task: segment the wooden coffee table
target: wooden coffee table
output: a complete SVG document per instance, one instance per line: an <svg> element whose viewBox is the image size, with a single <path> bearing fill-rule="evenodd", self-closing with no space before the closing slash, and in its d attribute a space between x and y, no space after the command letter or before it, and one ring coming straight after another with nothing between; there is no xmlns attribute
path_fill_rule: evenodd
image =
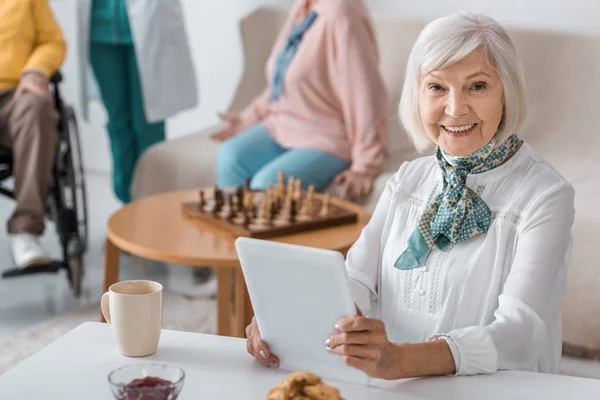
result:
<svg viewBox="0 0 600 400"><path fill-rule="evenodd" d="M236 238L230 233L209 223L187 218L182 211L182 202L198 201L198 189L185 191L166 193L144 198L130 203L114 213L108 221L105 257L104 292L108 290L109 286L119 280L119 250L147 259L191 266L208 266L216 268L217 290L217 334L222 335L240 337L245 337L245 328L251 321L253 313L234 244ZM370 214L358 205L340 199L332 198L332 204L338 203L358 213L358 223L344 225L278 237L270 239L275 241L340 251L345 253L358 238L362 229L370 218Z"/></svg>

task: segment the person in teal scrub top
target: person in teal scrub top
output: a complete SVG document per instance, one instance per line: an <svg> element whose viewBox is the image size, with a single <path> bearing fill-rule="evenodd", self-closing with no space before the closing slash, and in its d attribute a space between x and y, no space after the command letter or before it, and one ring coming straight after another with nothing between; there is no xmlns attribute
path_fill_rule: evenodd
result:
<svg viewBox="0 0 600 400"><path fill-rule="evenodd" d="M171 12L160 7L156 0L92 0L87 6L89 26L89 58L108 117L107 131L109 135L113 166L113 186L117 198L125 204L131 201L130 189L137 161L144 151L154 144L165 140L165 119L177 112L196 105L196 83L184 29L181 5L173 3ZM174 32L180 34L174 46L166 46L164 39ZM172 18L179 15L181 19ZM181 73L183 67L186 73ZM179 94L179 99L174 99Z"/></svg>
<svg viewBox="0 0 600 400"><path fill-rule="evenodd" d="M165 139L165 126L164 121L149 123L145 117L138 69L126 7L125 0L93 0L92 7L90 37L90 59L92 67L108 117L107 127L112 155L113 167L113 185L116 196L124 203L130 202L130 187L136 162L140 156L148 147Z"/></svg>

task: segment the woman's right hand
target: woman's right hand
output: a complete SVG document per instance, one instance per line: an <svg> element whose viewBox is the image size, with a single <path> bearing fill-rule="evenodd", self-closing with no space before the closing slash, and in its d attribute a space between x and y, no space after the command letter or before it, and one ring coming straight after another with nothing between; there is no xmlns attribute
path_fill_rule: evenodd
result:
<svg viewBox="0 0 600 400"><path fill-rule="evenodd" d="M210 139L217 141L222 142L240 132L241 128L241 119L238 114L230 113L219 113L218 115L223 121L227 122L227 126L221 129L210 135Z"/></svg>
<svg viewBox="0 0 600 400"><path fill-rule="evenodd" d="M271 354L268 346L261 338L257 323L254 316L251 323L246 329L247 343L247 352L259 361L258 362L265 366L272 368L278 368L280 364L279 359L275 355Z"/></svg>

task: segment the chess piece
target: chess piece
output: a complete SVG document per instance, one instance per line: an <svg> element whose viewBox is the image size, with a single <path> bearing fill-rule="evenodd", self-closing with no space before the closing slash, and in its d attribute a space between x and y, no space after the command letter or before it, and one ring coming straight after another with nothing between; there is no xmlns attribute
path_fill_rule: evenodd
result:
<svg viewBox="0 0 600 400"><path fill-rule="evenodd" d="M295 203L292 196L290 195L289 194L286 198L285 205L285 211L288 212L290 211L294 203Z"/></svg>
<svg viewBox="0 0 600 400"><path fill-rule="evenodd" d="M295 186L294 199L298 202L300 201L302 190L302 181L299 179L298 178L295 182Z"/></svg>
<svg viewBox="0 0 600 400"><path fill-rule="evenodd" d="M204 192L205 191L201 190L199 192L199 210L202 211L203 211L205 206L206 206L206 201L205 197Z"/></svg>
<svg viewBox="0 0 600 400"><path fill-rule="evenodd" d="M312 200L311 200L307 197L306 196L302 202L302 205L299 212L299 217L304 220L308 220L312 214Z"/></svg>
<svg viewBox="0 0 600 400"><path fill-rule="evenodd" d="M285 176L283 172L284 171L279 171L277 184L275 186L275 193L277 200L283 197L284 193L285 185Z"/></svg>
<svg viewBox="0 0 600 400"><path fill-rule="evenodd" d="M254 202L254 197L252 192L246 192L245 194L244 203L245 213L249 213L253 219L256 215L256 212Z"/></svg>
<svg viewBox="0 0 600 400"><path fill-rule="evenodd" d="M245 192L243 196L243 201L242 206L243 204L243 210L246 211L249 207L249 193L247 192Z"/></svg>
<svg viewBox="0 0 600 400"><path fill-rule="evenodd" d="M244 227L247 227L251 222L252 217L251 216L248 212L245 212L243 215L243 223Z"/></svg>
<svg viewBox="0 0 600 400"><path fill-rule="evenodd" d="M223 192L221 189L215 188L215 193L214 191L215 198L215 202L213 210L214 214L220 212L224 204Z"/></svg>
<svg viewBox="0 0 600 400"><path fill-rule="evenodd" d="M308 211L308 202L307 204L305 199L299 211L299 217L302 219L308 219L309 216Z"/></svg>
<svg viewBox="0 0 600 400"><path fill-rule="evenodd" d="M276 202L278 209L283 208L287 198L285 194L285 190L283 189L282 189L279 195L276 199Z"/></svg>
<svg viewBox="0 0 600 400"><path fill-rule="evenodd" d="M237 200L236 205L237 203L237 207L236 211L238 212L242 211L243 204L243 200L244 192L243 186L240 186L236 188L236 194Z"/></svg>
<svg viewBox="0 0 600 400"><path fill-rule="evenodd" d="M330 194L327 193L323 195L321 208L320 212L320 216L324 217L328 215L329 213Z"/></svg>
<svg viewBox="0 0 600 400"><path fill-rule="evenodd" d="M227 210L226 219L230 221L235 216L234 209L234 203L233 205L234 200L233 195L229 195L227 199L228 199L228 206Z"/></svg>
<svg viewBox="0 0 600 400"><path fill-rule="evenodd" d="M297 213L296 206L296 201L293 199L290 200L290 205L288 217L288 222L293 223L295 222Z"/></svg>
<svg viewBox="0 0 600 400"><path fill-rule="evenodd" d="M262 220L266 220L268 217L268 199L264 199L260 204L258 214L258 219Z"/></svg>
<svg viewBox="0 0 600 400"><path fill-rule="evenodd" d="M269 223L271 223L274 219L276 215L277 210L276 209L276 204L274 203L270 203L269 206Z"/></svg>
<svg viewBox="0 0 600 400"><path fill-rule="evenodd" d="M269 214L271 205L267 199L266 199L261 202L259 209L258 218L258 224L261 225L266 226L271 225L271 219Z"/></svg>
<svg viewBox="0 0 600 400"><path fill-rule="evenodd" d="M245 181L244 189L247 193L248 192L251 190L250 187L250 182L251 182L250 178L247 178Z"/></svg>
<svg viewBox="0 0 600 400"><path fill-rule="evenodd" d="M213 213L213 214L217 212L216 207L217 209L217 190L218 190L215 186L213 189L213 194L212 199L213 199L211 212Z"/></svg>
<svg viewBox="0 0 600 400"><path fill-rule="evenodd" d="M306 197L304 201L306 205L306 210L308 215L311 216L313 212L313 207L314 201L313 203L314 195L315 188L313 184L309 185L308 190Z"/></svg>

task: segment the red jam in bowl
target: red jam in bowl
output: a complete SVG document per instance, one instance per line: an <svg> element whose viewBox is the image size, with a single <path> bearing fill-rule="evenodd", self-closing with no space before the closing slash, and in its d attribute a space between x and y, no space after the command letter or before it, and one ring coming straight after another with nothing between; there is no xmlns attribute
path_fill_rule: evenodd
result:
<svg viewBox="0 0 600 400"><path fill-rule="evenodd" d="M174 389L171 381L162 379L160 378L150 376L133 380L120 391L118 400L171 400Z"/></svg>

